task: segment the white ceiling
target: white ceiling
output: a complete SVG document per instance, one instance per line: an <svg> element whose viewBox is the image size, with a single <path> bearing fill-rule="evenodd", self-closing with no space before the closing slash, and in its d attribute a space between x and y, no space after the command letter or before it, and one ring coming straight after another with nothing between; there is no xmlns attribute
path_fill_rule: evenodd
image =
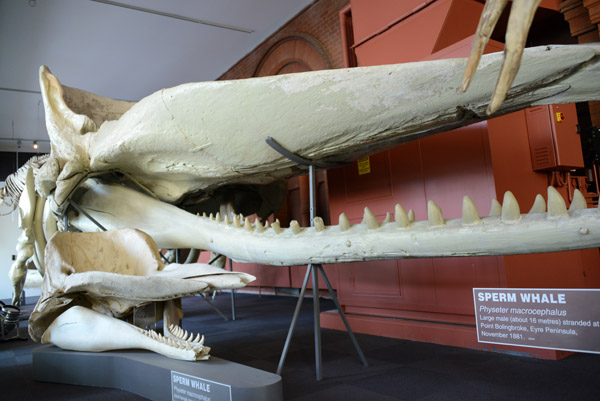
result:
<svg viewBox="0 0 600 401"><path fill-rule="evenodd" d="M128 100L137 100L159 89L193 81L214 80L310 3L311 0L101 0L0 0L0 151L17 151L17 139L22 139L20 151L32 152L32 140L48 140L38 82L39 65L47 65L63 84L113 98ZM177 16L243 29L249 32L188 21ZM151 10L171 15L161 15L106 3L115 3ZM40 151L49 152L49 142L40 142Z"/></svg>

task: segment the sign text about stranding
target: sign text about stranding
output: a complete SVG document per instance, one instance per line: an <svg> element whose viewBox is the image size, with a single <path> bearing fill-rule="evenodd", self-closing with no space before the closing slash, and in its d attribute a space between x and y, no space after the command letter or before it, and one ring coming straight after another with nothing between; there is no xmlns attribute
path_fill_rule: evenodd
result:
<svg viewBox="0 0 600 401"><path fill-rule="evenodd" d="M478 341L481 342L587 352L600 353L600 290L546 289L474 288L474 296Z"/></svg>

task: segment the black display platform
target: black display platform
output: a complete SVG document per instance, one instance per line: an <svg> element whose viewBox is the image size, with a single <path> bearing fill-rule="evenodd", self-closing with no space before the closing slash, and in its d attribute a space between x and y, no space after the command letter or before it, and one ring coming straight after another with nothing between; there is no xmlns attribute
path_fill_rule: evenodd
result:
<svg viewBox="0 0 600 401"><path fill-rule="evenodd" d="M205 401L231 400L236 401L278 401L283 400L281 376L214 357L207 361L192 362L175 360L154 353L136 350L93 353L85 352L66 351L51 345L46 345L33 350L33 380L79 385L114 388L124 390L152 400Z"/></svg>

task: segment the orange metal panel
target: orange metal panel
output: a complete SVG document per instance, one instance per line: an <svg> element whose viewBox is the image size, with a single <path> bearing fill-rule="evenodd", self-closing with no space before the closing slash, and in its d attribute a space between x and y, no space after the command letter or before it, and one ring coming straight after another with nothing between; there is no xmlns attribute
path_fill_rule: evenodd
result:
<svg viewBox="0 0 600 401"><path fill-rule="evenodd" d="M400 1L394 0L351 0L350 4L353 16L353 26L355 43L359 43L383 28L391 24L400 17L408 14L426 2L426 0L404 0ZM354 18L355 15L360 17L357 19ZM386 9L386 13L381 11Z"/></svg>
<svg viewBox="0 0 600 401"><path fill-rule="evenodd" d="M556 147L558 166L566 169L579 168L583 168L584 166L580 136L577 133L577 126L578 122L576 108L575 104L560 104L548 106L550 115Z"/></svg>
<svg viewBox="0 0 600 401"><path fill-rule="evenodd" d="M469 0L453 0L450 5L439 34L431 53L435 53L463 39L472 35L476 30L478 23L479 17L483 9L483 4Z"/></svg>
<svg viewBox="0 0 600 401"><path fill-rule="evenodd" d="M532 166L534 172L557 167L557 158L554 138L549 112L548 106L539 106L525 110L526 121L531 154Z"/></svg>
<svg viewBox="0 0 600 401"><path fill-rule="evenodd" d="M381 34L362 44L355 34L355 39L359 45L355 48L358 61L360 66L410 62L420 60L431 54L446 15L451 4L451 0L441 0L433 3L418 13L412 15ZM353 22L355 26L364 16L355 13L353 8ZM378 13L388 14L390 10L386 9L378 9ZM364 18L371 18L369 14Z"/></svg>
<svg viewBox="0 0 600 401"><path fill-rule="evenodd" d="M533 170L537 171L558 168L565 170L584 167L580 138L577 132L577 119L576 108L574 104L539 106L526 109L525 113L529 138Z"/></svg>
<svg viewBox="0 0 600 401"><path fill-rule="evenodd" d="M483 4L470 0L439 0L432 3L413 14L393 14L397 10L393 7L381 8L377 9L372 5L367 14L360 14L361 4L357 12L354 8L354 2L352 2L353 23L355 27L356 52L360 66L419 61L428 57L433 53L443 49L452 44L471 35L475 32ZM400 22L392 25L369 40L361 43L364 38L356 35L356 24L372 26L380 19L383 14L387 19L400 18Z"/></svg>

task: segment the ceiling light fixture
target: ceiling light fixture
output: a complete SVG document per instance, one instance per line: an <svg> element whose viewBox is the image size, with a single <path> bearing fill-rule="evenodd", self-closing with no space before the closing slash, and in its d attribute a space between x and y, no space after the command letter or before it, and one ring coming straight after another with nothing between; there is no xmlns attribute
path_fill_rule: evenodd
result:
<svg viewBox="0 0 600 401"><path fill-rule="evenodd" d="M37 150L38 149L38 145L37 141L33 141L33 148Z"/></svg>

